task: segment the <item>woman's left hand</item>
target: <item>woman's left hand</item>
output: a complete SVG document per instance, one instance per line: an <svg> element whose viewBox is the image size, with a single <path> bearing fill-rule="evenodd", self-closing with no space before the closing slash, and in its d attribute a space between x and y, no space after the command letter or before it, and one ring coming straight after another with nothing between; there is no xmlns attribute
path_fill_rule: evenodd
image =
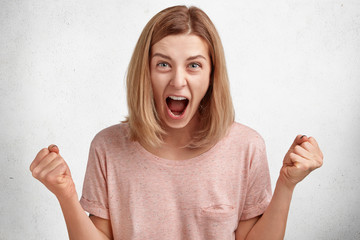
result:
<svg viewBox="0 0 360 240"><path fill-rule="evenodd" d="M285 156L283 161L283 165L280 172L280 179L289 187L295 187L296 184L302 180L311 172L315 169L321 167L323 163L323 154L320 149L317 142L313 137L309 137L309 138L304 135L298 135L295 139L292 145L289 150Z"/></svg>

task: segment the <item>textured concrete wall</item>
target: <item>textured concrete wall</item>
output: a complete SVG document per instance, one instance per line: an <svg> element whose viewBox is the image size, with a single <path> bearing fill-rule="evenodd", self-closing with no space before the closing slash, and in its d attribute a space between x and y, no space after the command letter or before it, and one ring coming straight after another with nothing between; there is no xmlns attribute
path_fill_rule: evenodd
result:
<svg viewBox="0 0 360 240"><path fill-rule="evenodd" d="M265 139L273 184L275 184L283 157L297 133L315 136L325 155L324 166L312 174L296 188L289 215L286 239L292 240L315 239L360 239L360 174L360 2L355 0L311 1L198 1L174 1L170 4L195 4L205 10L217 26L225 48L237 121L256 129ZM90 142L95 134L102 129L123 120L127 113L124 79L131 54L141 30L149 19L160 10L171 5L162 1L101 1L85 0L75 1L1 0L0 5L0 165L0 239L67 239L67 232L60 208L55 197L30 175L29 166L38 151L51 143L57 143L72 172L79 194L81 190Z"/></svg>

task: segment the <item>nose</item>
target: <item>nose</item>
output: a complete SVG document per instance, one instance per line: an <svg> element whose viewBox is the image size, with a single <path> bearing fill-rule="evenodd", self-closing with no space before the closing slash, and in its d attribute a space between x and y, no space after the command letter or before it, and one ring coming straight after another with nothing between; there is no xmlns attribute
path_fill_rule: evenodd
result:
<svg viewBox="0 0 360 240"><path fill-rule="evenodd" d="M186 71L182 69L178 68L174 73L170 82L170 85L176 88L183 88L187 83L186 75Z"/></svg>

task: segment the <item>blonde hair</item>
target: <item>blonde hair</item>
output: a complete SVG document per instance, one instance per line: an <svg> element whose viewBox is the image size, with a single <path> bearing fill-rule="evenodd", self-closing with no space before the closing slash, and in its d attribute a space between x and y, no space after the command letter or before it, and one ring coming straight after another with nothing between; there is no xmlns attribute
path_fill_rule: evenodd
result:
<svg viewBox="0 0 360 240"><path fill-rule="evenodd" d="M150 75L149 61L151 52L151 47L163 38L169 35L184 34L193 34L202 38L207 42L212 63L212 68L210 80L210 85L207 92L201 102L199 107L200 121L200 129L194 133L192 141L186 147L198 148L215 144L217 142L226 135L228 129L234 121L234 111L230 93L228 77L226 68L224 52L220 38L214 25L209 18L201 9L195 7L175 6L163 10L154 16L146 25L141 34L137 43L128 68L127 79L127 98L129 114L125 122L128 122L130 129L130 136L131 140L137 141L148 146L156 147L163 143L163 137L166 133L157 114L154 101Z"/></svg>

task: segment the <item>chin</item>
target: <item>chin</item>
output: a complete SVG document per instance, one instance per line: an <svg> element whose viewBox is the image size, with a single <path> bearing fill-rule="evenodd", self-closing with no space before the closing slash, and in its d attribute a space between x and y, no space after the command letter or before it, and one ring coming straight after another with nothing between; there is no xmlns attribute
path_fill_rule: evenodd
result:
<svg viewBox="0 0 360 240"><path fill-rule="evenodd" d="M167 121L163 121L164 125L165 123L166 128L177 129L182 129L186 128L189 124L189 122L187 121L180 121L176 122L170 121L172 122Z"/></svg>

